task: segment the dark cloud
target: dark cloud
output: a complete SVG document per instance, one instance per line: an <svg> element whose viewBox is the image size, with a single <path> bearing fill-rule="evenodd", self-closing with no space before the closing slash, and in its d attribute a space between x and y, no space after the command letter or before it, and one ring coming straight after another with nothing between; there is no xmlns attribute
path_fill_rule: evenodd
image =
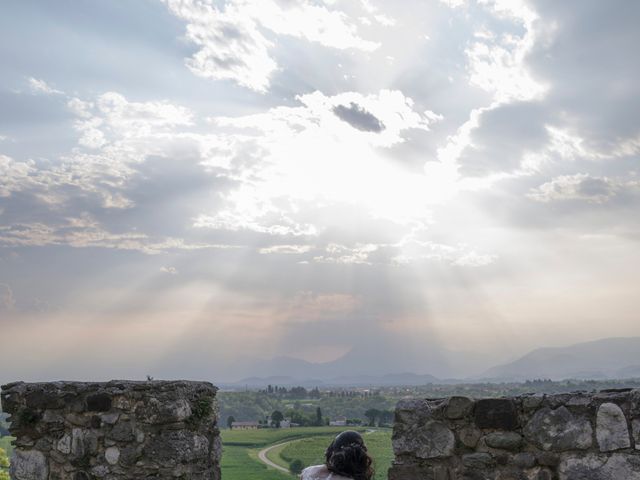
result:
<svg viewBox="0 0 640 480"><path fill-rule="evenodd" d="M548 84L549 91L545 99L546 108L557 114L556 122L567 126L584 138L588 145L601 149L610 148L626 138L640 134L640 84L636 81L640 73L640 57L634 49L640 42L640 30L636 27L640 14L640 3L621 0L610 2L601 2L594 0L558 2L547 0L536 0L531 3L541 17L537 25L543 34L526 60L527 65L535 77Z"/></svg>
<svg viewBox="0 0 640 480"><path fill-rule="evenodd" d="M461 173L466 176L485 176L493 173L512 172L520 168L526 154L540 152L548 157L550 142L548 127L567 133L580 141L585 153L612 154L627 142L635 142L640 134L640 85L636 80L640 74L640 57L632 51L633 45L640 44L640 30L635 26L640 15L640 3L619 1L606 4L593 0L560 2L544 0L533 0L529 3L539 16L533 27L537 40L524 59L523 67L533 78L547 89L543 96L526 102L508 102L493 106L480 114L479 124L471 134L471 141L459 159ZM554 158L555 162L568 160Z"/></svg>
<svg viewBox="0 0 640 480"><path fill-rule="evenodd" d="M611 184L603 179L599 178L588 177L581 180L578 189L579 193L585 196L590 197L608 197L613 193Z"/></svg>
<svg viewBox="0 0 640 480"><path fill-rule="evenodd" d="M344 121L348 123L353 127L359 130L378 133L384 130L385 128L384 124L375 116L354 102L351 102L349 106L339 105L333 108L334 114Z"/></svg>
<svg viewBox="0 0 640 480"><path fill-rule="evenodd" d="M549 113L544 106L536 102L517 102L486 111L481 115L479 126L471 133L471 145L467 147L459 161L461 174L468 176L482 176L498 172L512 172L520 167L524 155L528 152L534 152L544 147L548 140L548 135L545 125L548 121Z"/></svg>

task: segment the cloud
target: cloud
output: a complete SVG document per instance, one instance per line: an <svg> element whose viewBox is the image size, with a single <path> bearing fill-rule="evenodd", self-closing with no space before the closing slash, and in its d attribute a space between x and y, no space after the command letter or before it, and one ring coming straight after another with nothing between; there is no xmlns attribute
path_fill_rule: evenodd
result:
<svg viewBox="0 0 640 480"><path fill-rule="evenodd" d="M518 101L485 110L478 117L478 121L470 132L465 146L457 160L459 171L463 176L471 176L480 177L498 173L512 173L520 169L527 155L542 151L549 140L549 133L545 125L548 113L546 109L538 103L529 101L523 102Z"/></svg>
<svg viewBox="0 0 640 480"><path fill-rule="evenodd" d="M465 267L480 267L490 265L498 259L498 254L479 253L467 244L448 245L427 240L417 240L413 235L409 235L395 243L363 243L357 242L350 244L331 242L321 245L280 245L260 249L261 254L279 254L297 255L300 263L308 264L359 265L399 267L426 263Z"/></svg>
<svg viewBox="0 0 640 480"><path fill-rule="evenodd" d="M623 191L634 191L640 194L640 181L635 180L624 180L594 177L587 174L577 174L560 176L533 189L527 196L532 199L541 202L547 203L557 201L577 200L592 203L604 203L608 201L618 194Z"/></svg>
<svg viewBox="0 0 640 480"><path fill-rule="evenodd" d="M132 207L132 203L123 193L137 166L149 155L166 153L167 146L180 141L175 128L192 126L192 114L188 109L165 102L130 102L123 96L114 92L108 92L101 95L94 101L85 101L73 97L68 103L68 107L77 117L75 127L79 134L78 144L80 148L64 154L54 161L17 160L6 155L0 155L0 197L9 197L14 193L22 192L29 193L48 206L60 206L81 195L98 196L103 207L109 209L124 209Z"/></svg>
<svg viewBox="0 0 640 480"><path fill-rule="evenodd" d="M164 266L160 268L160 270L163 274L164 273L171 275L176 275L178 274L178 270L174 267L168 266L170 267Z"/></svg>
<svg viewBox="0 0 640 480"><path fill-rule="evenodd" d="M542 1L520 2L485 1L480 6L501 22L511 23L517 28L508 32L481 23L466 51L470 85L479 87L491 94L490 102L471 111L468 119L437 153L443 168L455 169L460 178L461 189L501 189L499 182L509 178L545 175L549 180L535 191L527 184L520 196L541 201L559 195L580 197L591 202L603 201L604 195L586 195L577 190L570 194L571 186L581 184L579 174L608 179L633 173L628 169L624 172L617 166L596 165L603 160L627 158L639 152L640 124L631 113L639 96L634 85L626 80L640 72L640 66L625 53L628 42L615 33L622 30L632 32L626 25L636 6L628 6L629 11L611 10L595 5L575 8ZM588 25L600 24L597 34ZM590 52L586 58L578 60L582 51ZM557 187L563 194L551 194Z"/></svg>
<svg viewBox="0 0 640 480"><path fill-rule="evenodd" d="M69 109L79 117L76 126L77 131L81 133L80 145L92 149L97 149L106 145L110 136L118 138L129 139L140 137L159 136L163 133L170 132L176 127L193 125L193 116L189 109L166 102L130 102L121 94L114 92L108 92L99 96L95 102L87 102L73 97L68 104Z"/></svg>
<svg viewBox="0 0 640 480"><path fill-rule="evenodd" d="M398 91L383 90L373 96L350 92L329 96L316 92L298 97L299 106L273 108L265 113L236 117L219 117L210 119L214 126L233 129L229 137L241 142L235 149L241 148L242 143L260 145L261 155L250 163L244 163L239 185L224 196L224 206L213 214L204 213L196 218L194 226L238 231L247 230L274 235L315 236L331 225L341 225L343 214L318 222L316 210L323 205L330 208L336 205L349 206L360 205L361 214L368 218L389 218L398 223L424 221L425 205L439 199L444 187L429 189L429 179L422 175L398 169L380 150L403 143L405 132L412 130L429 131L430 125L438 120L437 115L416 113L412 100ZM337 116L336 112L347 118L348 122Z"/></svg>
<svg viewBox="0 0 640 480"><path fill-rule="evenodd" d="M452 8L457 8L468 5L467 4L467 0L440 0L440 2Z"/></svg>
<svg viewBox="0 0 640 480"><path fill-rule="evenodd" d="M0 154L0 197L9 197L14 192L19 191L25 188L29 185L33 185L32 175L35 169L32 162L18 162L10 157Z"/></svg>
<svg viewBox="0 0 640 480"><path fill-rule="evenodd" d="M14 310L16 301L12 290L9 285L4 283L0 283L0 311L10 311Z"/></svg>
<svg viewBox="0 0 640 480"><path fill-rule="evenodd" d="M56 95L64 95L64 92L56 89L47 84L44 80L29 77L27 80L30 89L33 94Z"/></svg>
<svg viewBox="0 0 640 480"><path fill-rule="evenodd" d="M370 255L378 250L382 246L374 244L357 244L353 246L342 245L334 243L330 243L326 248L322 255L314 256L313 261L318 263L341 264L370 265L374 262L370 259Z"/></svg>
<svg viewBox="0 0 640 480"><path fill-rule="evenodd" d="M391 27L396 25L397 21L395 19L383 13L379 13L379 8L372 4L371 0L360 0L361 5L364 10L378 23L382 26L387 27ZM372 23L365 17L362 17L360 21L364 24L368 24Z"/></svg>
<svg viewBox="0 0 640 480"><path fill-rule="evenodd" d="M307 1L279 2L271 0L251 1L232 0L226 3L223 8L217 8L213 2L188 0L163 0L173 14L187 22L186 37L200 49L187 61L187 65L195 75L216 80L232 80L247 88L263 93L269 88L271 76L279 68L271 53L276 45L262 33L260 26L276 35L284 35L302 39L336 49L354 49L369 51L376 49L379 44L361 39L357 34L356 28L342 12L331 10L324 6L315 5Z"/></svg>
<svg viewBox="0 0 640 480"><path fill-rule="evenodd" d="M489 265L495 262L499 258L497 254L479 253L467 244L462 243L454 244L446 244L428 240L421 240L412 236L408 236L396 245L396 250L394 255L390 260L396 265L408 265L426 261L448 265L463 267L481 267Z"/></svg>
<svg viewBox="0 0 640 480"><path fill-rule="evenodd" d="M40 247L53 245L66 246L77 248L92 248L96 247L108 249L138 251L145 254L154 255L171 251L235 248L229 245L198 243L191 243L179 238L161 237L153 238L143 233L136 232L116 233L107 231L95 220L86 214L77 218L69 218L63 223L20 223L9 225L0 225L0 246L7 247Z"/></svg>
<svg viewBox="0 0 640 480"><path fill-rule="evenodd" d="M340 118L351 125L358 130L374 132L381 132L385 128L383 123L377 118L369 112L352 101L348 107L343 105L338 105L333 108L333 112Z"/></svg>
<svg viewBox="0 0 640 480"><path fill-rule="evenodd" d="M614 149L622 142L631 138L637 138L640 132L640 120L635 113L640 107L640 86L633 80L640 72L640 62L629 48L640 40L640 32L632 26L640 13L640 6L634 2L620 4L617 9L595 2L579 5L575 3L559 4L543 1L533 1L532 6L537 10L540 20L537 27L545 36L537 42L526 58L526 64L536 77L541 78L549 87L546 98L547 107L557 113L556 126L569 129L584 140L587 148L604 152Z"/></svg>
<svg viewBox="0 0 640 480"><path fill-rule="evenodd" d="M272 245L274 246L260 248L258 253L265 254L274 254L297 255L307 253L313 249L313 247L309 245Z"/></svg>

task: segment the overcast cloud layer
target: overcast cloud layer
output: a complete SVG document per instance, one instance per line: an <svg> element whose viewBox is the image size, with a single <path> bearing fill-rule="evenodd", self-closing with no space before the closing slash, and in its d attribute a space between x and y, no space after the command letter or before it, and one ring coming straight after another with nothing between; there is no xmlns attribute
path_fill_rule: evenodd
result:
<svg viewBox="0 0 640 480"><path fill-rule="evenodd" d="M468 375L542 345L560 345L603 337L639 335L640 203L640 55L640 3L621 0L443 0L398 2L369 0L146 0L134 2L48 1L4 2L0 7L0 319L5 364L0 379L184 377L230 380L249 375L259 359L287 356L318 362L349 355L353 373L411 371L441 376Z"/></svg>

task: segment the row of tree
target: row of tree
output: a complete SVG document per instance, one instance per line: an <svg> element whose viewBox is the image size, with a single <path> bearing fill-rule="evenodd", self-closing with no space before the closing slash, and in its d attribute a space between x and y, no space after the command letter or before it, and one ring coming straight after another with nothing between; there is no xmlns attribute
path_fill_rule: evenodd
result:
<svg viewBox="0 0 640 480"><path fill-rule="evenodd" d="M316 387L310 390L300 386L292 387L288 389L282 386L276 386L268 385L266 389L260 390L260 392L264 394L276 396L280 398L299 399L318 399L322 396L320 390Z"/></svg>
<svg viewBox="0 0 640 480"><path fill-rule="evenodd" d="M381 394L378 390L332 390L320 391L318 387L308 390L301 386L292 387L288 389L284 386L268 385L266 389L260 390L260 393L271 395L281 398L300 399L318 399L323 396L330 397L345 397L349 398L358 397L363 397L365 398Z"/></svg>
<svg viewBox="0 0 640 480"><path fill-rule="evenodd" d="M389 426L393 424L394 418L394 410L382 410L371 408L366 410L364 414L369 421L368 425L373 427L374 426Z"/></svg>
<svg viewBox="0 0 640 480"><path fill-rule="evenodd" d="M266 427L271 427L280 428L283 421L287 418L293 423L302 426L321 426L329 424L329 419L323 417L321 408L317 407L314 415L307 414L301 410L293 409L286 410L283 414L280 410L273 411L269 418L258 422ZM390 426L393 424L394 416L393 410L383 410L371 408L364 413L369 425L373 427L378 426ZM349 419L345 422L349 425L362 425L362 419ZM227 416L227 427L231 430L236 419L232 416Z"/></svg>
<svg viewBox="0 0 640 480"><path fill-rule="evenodd" d="M321 408L317 407L315 411L315 415L308 415L299 410L291 409L286 411L286 416L279 410L274 410L268 419L258 421L258 423L266 427L271 427L280 428L283 421L287 418L293 423L303 426L320 426L328 424L328 419L324 420ZM237 421L234 416L228 416L226 424L229 429L233 429L233 423Z"/></svg>

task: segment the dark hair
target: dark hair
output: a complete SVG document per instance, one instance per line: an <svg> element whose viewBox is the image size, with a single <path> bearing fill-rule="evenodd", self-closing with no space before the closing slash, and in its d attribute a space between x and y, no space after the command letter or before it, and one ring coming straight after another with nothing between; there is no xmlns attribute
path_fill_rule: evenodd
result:
<svg viewBox="0 0 640 480"><path fill-rule="evenodd" d="M352 431L346 431L341 433L334 439L325 452L325 463L328 470L339 475L357 480L372 480L374 476L373 462L372 458L368 455L367 450L362 437L358 432Z"/></svg>

